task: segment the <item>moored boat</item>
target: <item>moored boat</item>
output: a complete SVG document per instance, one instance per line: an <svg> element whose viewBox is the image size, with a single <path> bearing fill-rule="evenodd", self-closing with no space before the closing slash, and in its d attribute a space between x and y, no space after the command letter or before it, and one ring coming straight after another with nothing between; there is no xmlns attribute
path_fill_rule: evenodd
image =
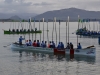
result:
<svg viewBox="0 0 100 75"><path fill-rule="evenodd" d="M66 49L60 50L52 48L46 48L40 47L26 46L25 44L21 45L20 45L16 43L12 43L11 46L12 51L13 50L26 51L35 51L46 52L55 53L59 53L64 54L65 51L65 54L70 54L70 49ZM95 52L96 48L95 47L92 47L88 48L78 49L74 48L74 54L77 55L87 56L91 56L95 57L96 55L96 50Z"/></svg>
<svg viewBox="0 0 100 75"><path fill-rule="evenodd" d="M35 33L42 33L42 31L40 30L34 31L29 31L31 32L27 31L23 32L25 31L21 32L15 32L7 30L4 30L4 34L22 34Z"/></svg>

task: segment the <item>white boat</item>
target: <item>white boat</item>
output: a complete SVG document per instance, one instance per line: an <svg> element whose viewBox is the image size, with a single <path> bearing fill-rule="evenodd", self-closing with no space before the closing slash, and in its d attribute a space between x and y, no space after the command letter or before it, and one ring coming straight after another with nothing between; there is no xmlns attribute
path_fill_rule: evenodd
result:
<svg viewBox="0 0 100 75"><path fill-rule="evenodd" d="M52 48L44 48L40 47L26 46L25 44L21 45L13 43L11 45L11 49L14 50L27 51L34 51L47 52L54 53L58 52L59 53L63 52L64 53L65 51L65 54L70 54L70 49L58 50L57 48L56 50ZM75 47L74 52L74 54L77 55L81 55L90 56L94 56L95 58L96 54L96 50L95 52L96 48L94 47L90 47L90 48L76 49Z"/></svg>

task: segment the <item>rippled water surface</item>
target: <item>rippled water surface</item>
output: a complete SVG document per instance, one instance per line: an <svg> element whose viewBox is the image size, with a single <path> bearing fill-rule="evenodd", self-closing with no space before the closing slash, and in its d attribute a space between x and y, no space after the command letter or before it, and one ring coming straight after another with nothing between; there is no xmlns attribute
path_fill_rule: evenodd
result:
<svg viewBox="0 0 100 75"><path fill-rule="evenodd" d="M21 27L20 23L14 23L6 22L2 23L1 21L0 26L0 60L0 75L100 75L100 46L98 44L98 38L93 38L83 37L78 39L78 40L82 45L83 49L84 48L88 46L95 45L96 47L96 56L95 58L89 57L79 56L75 56L74 60L70 60L69 56L68 55L64 56L56 56L52 54L47 53L31 52L20 52L11 50L9 45L13 42L18 41L18 39L20 35L4 35L3 33L3 29L9 30L7 29L12 28L18 28L18 25L20 29ZM70 22L69 25L69 41L73 43L74 45L75 48L77 44L77 37L74 32L77 28L77 22ZM65 22L61 22L61 30L60 39L66 46L66 24ZM49 40L52 40L52 35L53 23L51 22L48 23L49 27L49 33L48 31L49 36ZM44 23L45 28L44 35L45 41L48 41L47 36L46 27L47 29L47 23ZM59 42L59 23L56 23L57 27L57 42ZM56 43L56 35L54 30L53 35L54 35L53 39ZM28 28L28 23L25 23L23 24L25 28ZM30 35L30 37L33 41L35 37L35 35ZM30 38L29 37L28 33L27 35L21 35L26 37L24 38L26 39ZM38 33L36 36L36 39L40 39L40 35ZM38 30L39 24L38 22L34 24L36 26ZM95 30L99 30L98 27L98 25L95 25ZM41 21L41 30L43 30L43 24ZM90 24L91 28L92 30L93 28L93 23ZM41 34L41 40L43 40L43 34ZM7 46L8 47L3 47L3 46ZM32 24L33 26L33 23ZM72 34L73 33L75 34Z"/></svg>

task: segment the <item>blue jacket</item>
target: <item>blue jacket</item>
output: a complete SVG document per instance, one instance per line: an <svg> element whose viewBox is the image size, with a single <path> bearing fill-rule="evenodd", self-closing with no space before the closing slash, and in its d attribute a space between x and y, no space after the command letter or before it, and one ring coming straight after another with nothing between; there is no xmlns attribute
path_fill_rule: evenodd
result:
<svg viewBox="0 0 100 75"><path fill-rule="evenodd" d="M29 42L29 46L32 46L32 42L30 40Z"/></svg>
<svg viewBox="0 0 100 75"><path fill-rule="evenodd" d="M40 42L37 42L37 47L40 47Z"/></svg>
<svg viewBox="0 0 100 75"><path fill-rule="evenodd" d="M44 42L42 40L41 47L44 47Z"/></svg>
<svg viewBox="0 0 100 75"><path fill-rule="evenodd" d="M82 49L81 45L79 45L78 44L77 49Z"/></svg>
<svg viewBox="0 0 100 75"><path fill-rule="evenodd" d="M53 48L55 48L55 43L53 41L52 44Z"/></svg>
<svg viewBox="0 0 100 75"><path fill-rule="evenodd" d="M61 46L60 41L57 47L59 49L61 49Z"/></svg>
<svg viewBox="0 0 100 75"><path fill-rule="evenodd" d="M23 40L25 39L21 37L19 39L19 43L22 43L22 39Z"/></svg>
<svg viewBox="0 0 100 75"><path fill-rule="evenodd" d="M61 41L61 48L64 49L64 45Z"/></svg>

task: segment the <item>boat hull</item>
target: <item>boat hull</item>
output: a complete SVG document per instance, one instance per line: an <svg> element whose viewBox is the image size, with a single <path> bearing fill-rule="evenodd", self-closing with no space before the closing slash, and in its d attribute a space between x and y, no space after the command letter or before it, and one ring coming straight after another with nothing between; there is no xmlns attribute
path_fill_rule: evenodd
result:
<svg viewBox="0 0 100 75"><path fill-rule="evenodd" d="M15 32L4 30L4 34L23 34L36 33L42 33L42 31L40 30L28 32L29 31L25 32Z"/></svg>
<svg viewBox="0 0 100 75"><path fill-rule="evenodd" d="M11 44L11 48L12 50L16 50L20 51L18 50L23 51L36 51L45 52L54 53L55 51L55 49L51 48L47 48L37 47L22 45L14 44ZM74 49L74 55L79 55L90 56L94 56L95 58L96 54L96 50L95 49L97 48L93 47L95 48L90 48L78 49ZM65 49L61 51L65 51L65 54L70 55L70 49ZM58 52L58 53L59 53L60 52ZM56 51L56 52L57 52L57 51Z"/></svg>

